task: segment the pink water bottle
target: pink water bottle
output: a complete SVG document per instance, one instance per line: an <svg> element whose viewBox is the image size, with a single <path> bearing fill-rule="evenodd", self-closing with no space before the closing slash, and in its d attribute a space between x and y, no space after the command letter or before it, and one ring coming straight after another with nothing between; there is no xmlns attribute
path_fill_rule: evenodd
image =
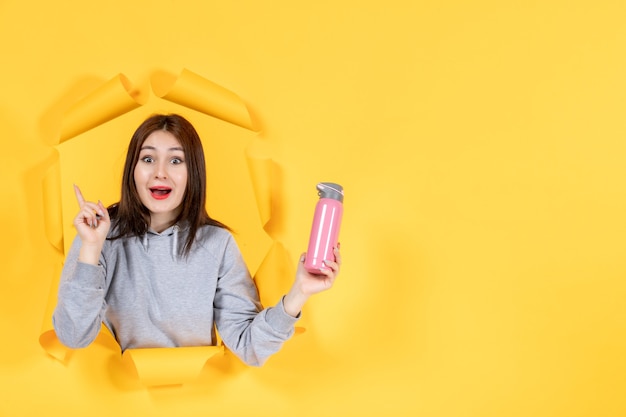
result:
<svg viewBox="0 0 626 417"><path fill-rule="evenodd" d="M335 256L332 249L337 246L339 231L343 213L343 188L338 184L326 182L322 182L317 185L318 194L320 198L316 205L310 237L304 265L305 269L311 273L315 274L319 274L321 270L327 268L322 261L327 260L335 260Z"/></svg>

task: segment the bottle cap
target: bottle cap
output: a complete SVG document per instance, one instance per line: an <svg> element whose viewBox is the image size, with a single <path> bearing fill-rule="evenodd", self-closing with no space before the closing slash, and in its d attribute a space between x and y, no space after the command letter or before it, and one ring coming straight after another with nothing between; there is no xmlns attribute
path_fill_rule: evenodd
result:
<svg viewBox="0 0 626 417"><path fill-rule="evenodd" d="M343 191L343 187L339 184L328 182L322 182L317 185L318 194L320 198L329 198L337 200L343 203L343 198L344 196Z"/></svg>

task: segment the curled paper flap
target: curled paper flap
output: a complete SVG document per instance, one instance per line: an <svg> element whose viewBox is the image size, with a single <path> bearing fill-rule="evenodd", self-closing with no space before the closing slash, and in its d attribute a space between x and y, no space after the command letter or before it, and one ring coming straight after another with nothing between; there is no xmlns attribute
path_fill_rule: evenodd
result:
<svg viewBox="0 0 626 417"><path fill-rule="evenodd" d="M254 154L248 149L246 153L246 157L258 210L262 226L267 224L271 216L271 191L272 169L272 158Z"/></svg>
<svg viewBox="0 0 626 417"><path fill-rule="evenodd" d="M45 322L39 339L40 343L47 353L54 358L65 364L67 363L74 349L68 347L62 344L57 338L50 322ZM100 331L93 342L95 344L106 347L110 351L119 353L120 349L119 345L111 333L105 325L102 325ZM53 314L50 311L50 316Z"/></svg>
<svg viewBox="0 0 626 417"><path fill-rule="evenodd" d="M161 348L127 349L123 354L123 360L127 366L135 370L140 381L144 386L149 387L169 385L180 385L197 379L207 361L215 355L224 353L224 347L220 346L181 347L171 348Z"/></svg>
<svg viewBox="0 0 626 417"><path fill-rule="evenodd" d="M170 101L250 130L255 130L247 107L240 97L231 91L184 68L178 78L165 73L156 74L151 78L152 90L157 96Z"/></svg>
<svg viewBox="0 0 626 417"><path fill-rule="evenodd" d="M254 281L258 288L262 305L271 305L281 298L286 288L290 285L290 281L295 273L288 254L283 245L278 242L274 242L263 261L259 267L254 277ZM296 334L305 332L305 327L295 327Z"/></svg>
<svg viewBox="0 0 626 417"><path fill-rule="evenodd" d="M60 162L57 154L56 159L45 174L42 185L44 211L44 222L46 235L50 243L59 251L63 253L64 241L63 234L62 211L61 196L60 173Z"/></svg>
<svg viewBox="0 0 626 417"><path fill-rule="evenodd" d="M63 345L57 338L54 330L47 330L42 332L40 336L39 341L41 345L48 354L55 359L61 362L65 363L68 359L72 350Z"/></svg>
<svg viewBox="0 0 626 417"><path fill-rule="evenodd" d="M139 92L133 89L132 84L122 73L115 77L98 88L73 105L66 113L64 117L61 133L60 142L64 141L80 134L130 111L142 105L144 100Z"/></svg>

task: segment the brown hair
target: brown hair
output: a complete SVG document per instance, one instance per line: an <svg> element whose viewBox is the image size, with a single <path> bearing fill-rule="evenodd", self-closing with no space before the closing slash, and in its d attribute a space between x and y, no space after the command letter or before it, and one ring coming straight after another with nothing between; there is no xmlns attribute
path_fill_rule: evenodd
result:
<svg viewBox="0 0 626 417"><path fill-rule="evenodd" d="M188 177L185 193L181 205L181 211L175 222L183 220L187 222L189 229L188 236L182 250L182 255L187 255L190 251L199 227L206 225L212 225L230 230L226 225L210 217L206 210L206 168L203 148L198 133L190 122L178 114L156 114L145 120L137 129L133 135L129 144L123 172L120 201L109 207L109 213L115 225L115 235L109 239L115 239L131 236L141 236L148 232L150 221L150 212L142 203L136 188L134 173L142 145L149 135L156 131L161 130L169 132L178 140L184 151Z"/></svg>

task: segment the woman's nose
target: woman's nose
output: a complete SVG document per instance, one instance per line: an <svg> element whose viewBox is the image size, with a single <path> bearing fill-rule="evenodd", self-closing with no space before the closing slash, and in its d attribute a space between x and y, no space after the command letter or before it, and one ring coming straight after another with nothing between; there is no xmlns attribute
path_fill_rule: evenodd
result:
<svg viewBox="0 0 626 417"><path fill-rule="evenodd" d="M156 164L155 175L156 178L167 178L167 164L161 162Z"/></svg>

